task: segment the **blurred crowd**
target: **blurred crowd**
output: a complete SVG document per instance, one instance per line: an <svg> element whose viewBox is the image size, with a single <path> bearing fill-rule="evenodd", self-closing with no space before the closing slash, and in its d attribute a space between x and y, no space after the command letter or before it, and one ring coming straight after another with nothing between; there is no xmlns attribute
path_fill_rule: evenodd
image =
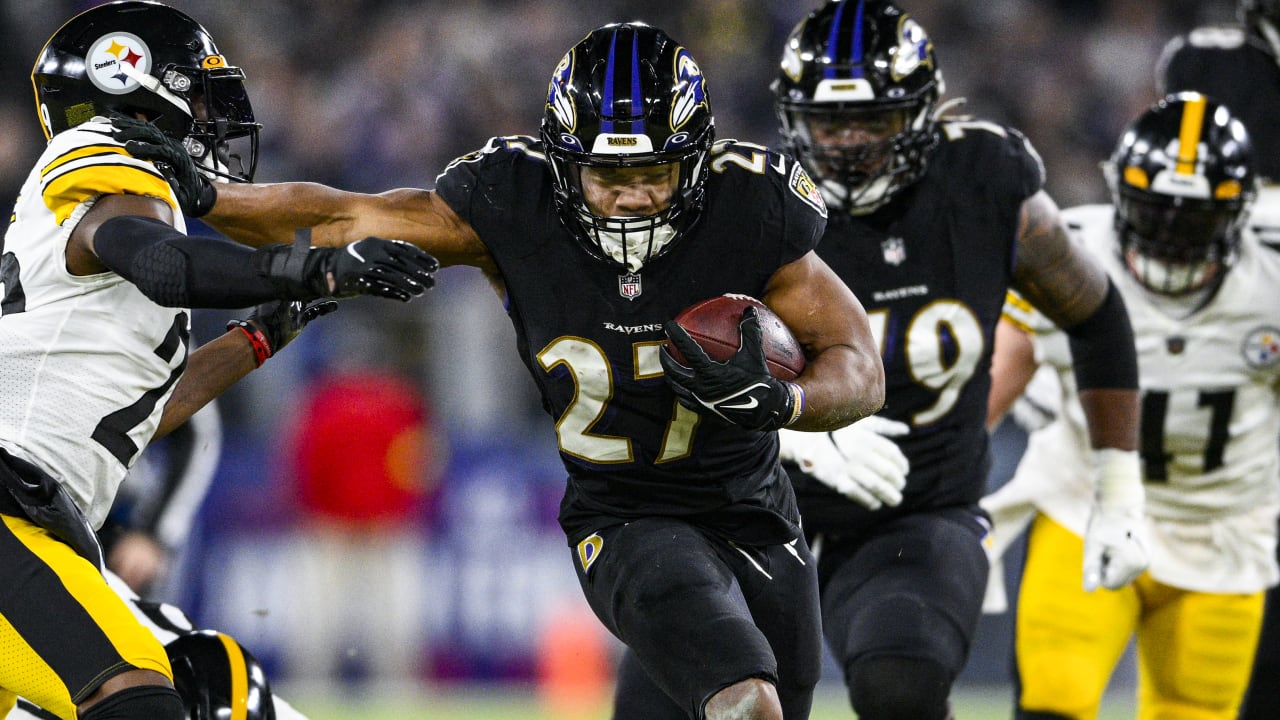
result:
<svg viewBox="0 0 1280 720"><path fill-rule="evenodd" d="M689 48L707 75L719 136L775 145L777 133L769 88L785 36L817 0L466 0L169 0L207 27L230 62L245 68L254 109L264 126L257 181L312 180L358 191L433 186L435 176L452 158L480 147L490 135L537 134L551 71L566 50L592 28L610 21L642 20L661 27ZM426 401L456 468L500 449L557 485L554 432L511 345L514 334L489 286L471 270L445 270L431 296L406 306L357 300L316 323L291 347L220 400L225 435L224 461L210 502L253 520L276 512L277 506L254 498L288 469L283 440L299 420L318 375L376 369L407 379ZM1007 123L1025 132L1046 162L1049 192L1064 206L1107 199L1098 165L1114 146L1120 129L1155 99L1155 63L1166 40L1199 24L1235 20L1235 0L901 0L932 36L946 82L945 100L966 100L948 111ZM0 197L11 202L44 143L36 119L30 82L31 65L45 39L67 18L97 3L78 0L0 0ZM196 314L196 339L204 342L219 333L228 315L204 310ZM548 489L547 518L553 517L559 486Z"/></svg>

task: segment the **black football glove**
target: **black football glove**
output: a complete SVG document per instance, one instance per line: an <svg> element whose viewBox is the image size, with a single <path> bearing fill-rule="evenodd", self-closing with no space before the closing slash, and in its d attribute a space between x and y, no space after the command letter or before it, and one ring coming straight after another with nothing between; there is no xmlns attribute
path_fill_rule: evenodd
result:
<svg viewBox="0 0 1280 720"><path fill-rule="evenodd" d="M254 346L258 366L278 352L300 334L304 327L316 318L330 313L337 309L337 300L325 299L310 302L282 300L272 300L256 306L248 318L228 321L227 330L240 327L247 333Z"/></svg>
<svg viewBox="0 0 1280 720"><path fill-rule="evenodd" d="M293 245L267 245L253 254L254 268L285 296L296 299L310 300L319 297L348 297L358 295L373 295L407 302L435 284L433 275L440 265L433 256L408 243L373 237L368 237L342 247L310 247L310 228L297 229Z"/></svg>
<svg viewBox="0 0 1280 720"><path fill-rule="evenodd" d="M111 113L114 139L124 143L125 149L135 158L152 161L167 178L174 190L184 215L196 219L206 214L216 202L216 190L214 185L199 169L181 142L166 135L155 125L147 121L128 117L118 113Z"/></svg>
<svg viewBox="0 0 1280 720"><path fill-rule="evenodd" d="M798 417L801 408L797 407L799 395L798 387L772 377L767 368L762 342L762 333L755 307L747 307L740 322L741 345L733 357L724 363L713 361L695 340L675 321L667 321L663 327L671 342L689 364L688 368L676 361L665 346L661 349L660 358L668 384L684 404L694 410L709 410L724 420L753 430L770 431L789 425Z"/></svg>

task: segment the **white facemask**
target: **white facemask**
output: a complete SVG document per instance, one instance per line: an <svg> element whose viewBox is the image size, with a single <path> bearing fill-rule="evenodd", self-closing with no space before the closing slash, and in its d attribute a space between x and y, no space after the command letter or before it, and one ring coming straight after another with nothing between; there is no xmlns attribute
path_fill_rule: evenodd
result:
<svg viewBox="0 0 1280 720"><path fill-rule="evenodd" d="M849 214L855 216L866 215L882 207L887 201L886 196L890 183L887 176L878 176L868 183L855 189L859 206L848 209ZM819 188L825 202L832 207L842 207L851 197L851 191L843 184L833 180L821 180Z"/></svg>
<svg viewBox="0 0 1280 720"><path fill-rule="evenodd" d="M601 247L608 256L619 263L625 262L631 272L638 272L647 258L656 255L675 238L675 229L668 224L663 224L649 231L635 231L619 232L597 231ZM627 240L624 252L624 236ZM650 244L650 234L652 234L652 244Z"/></svg>
<svg viewBox="0 0 1280 720"><path fill-rule="evenodd" d="M1178 295L1206 287L1216 276L1221 266L1217 261L1202 261L1191 265L1169 263L1142 255L1132 250L1125 252L1125 261L1132 274L1151 289L1168 294Z"/></svg>

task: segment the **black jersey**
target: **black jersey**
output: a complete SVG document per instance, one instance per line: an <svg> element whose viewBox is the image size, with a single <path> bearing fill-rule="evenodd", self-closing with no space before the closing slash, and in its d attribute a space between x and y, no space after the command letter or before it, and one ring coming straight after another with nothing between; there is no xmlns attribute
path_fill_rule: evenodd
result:
<svg viewBox="0 0 1280 720"><path fill-rule="evenodd" d="M711 155L705 207L696 225L671 248L635 273L622 273L590 255L561 222L554 207L552 177L537 140L524 136L492 139L484 150L457 159L437 180L437 190L454 211L473 227L495 260L506 287L506 309L515 329L521 357L538 385L546 411L555 419L561 457L570 476L559 519L572 545L601 526L645 516L679 516L700 522L744 543L786 542L797 535L794 496L777 459L777 434L751 431L681 407L662 375L658 351L664 339L662 324L696 301L730 292L760 297L777 269L814 249L825 225L825 209L811 181L791 159L759 146L731 141L718 142Z"/></svg>
<svg viewBox="0 0 1280 720"><path fill-rule="evenodd" d="M1280 65L1272 48L1263 37L1238 25L1200 26L1184 36L1174 38L1166 45L1159 63L1158 80L1166 92L1192 90L1200 92L1226 105L1245 125L1254 142L1255 156L1259 174L1272 181L1280 182L1280 124L1275 121L1280 109Z"/></svg>
<svg viewBox="0 0 1280 720"><path fill-rule="evenodd" d="M887 405L878 415L908 424L911 432L896 440L911 463L902 505L872 512L797 471L793 473L806 531L829 532L871 527L871 517L890 518L915 510L974 503L982 496L989 460L985 425L992 341L1010 280L1021 204L1043 185L1041 160L1020 133L990 122L957 120L940 123L941 142L933 154L925 176L880 210L865 216L833 215L817 252L852 289L864 305L883 356Z"/></svg>

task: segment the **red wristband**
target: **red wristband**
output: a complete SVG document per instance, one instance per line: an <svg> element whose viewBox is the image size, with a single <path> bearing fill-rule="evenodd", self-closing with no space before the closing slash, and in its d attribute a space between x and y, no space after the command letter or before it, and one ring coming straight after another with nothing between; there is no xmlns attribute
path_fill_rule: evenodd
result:
<svg viewBox="0 0 1280 720"><path fill-rule="evenodd" d="M251 344L255 355L256 367L261 367L265 360L272 355L270 344L266 336L256 326L244 320L234 320L228 323L228 330L235 326L245 333Z"/></svg>

